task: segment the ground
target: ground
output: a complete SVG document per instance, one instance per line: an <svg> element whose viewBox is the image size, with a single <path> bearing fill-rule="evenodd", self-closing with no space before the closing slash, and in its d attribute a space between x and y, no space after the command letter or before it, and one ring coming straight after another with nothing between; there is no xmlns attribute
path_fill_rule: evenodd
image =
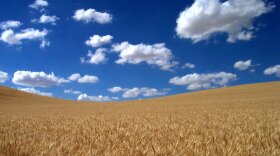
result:
<svg viewBox="0 0 280 156"><path fill-rule="evenodd" d="M0 155L119 155L280 155L280 82L271 82L208 90L147 100L106 103L82 102L69 101L39 96L0 86Z"/></svg>

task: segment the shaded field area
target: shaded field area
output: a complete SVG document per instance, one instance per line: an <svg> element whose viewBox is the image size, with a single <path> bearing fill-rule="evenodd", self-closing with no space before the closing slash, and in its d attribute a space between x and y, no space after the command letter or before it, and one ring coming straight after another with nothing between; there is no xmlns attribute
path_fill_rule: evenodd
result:
<svg viewBox="0 0 280 156"><path fill-rule="evenodd" d="M280 155L280 82L270 82L217 89L146 100L109 103L79 102L43 97L3 87L0 87L0 155L119 155Z"/></svg>

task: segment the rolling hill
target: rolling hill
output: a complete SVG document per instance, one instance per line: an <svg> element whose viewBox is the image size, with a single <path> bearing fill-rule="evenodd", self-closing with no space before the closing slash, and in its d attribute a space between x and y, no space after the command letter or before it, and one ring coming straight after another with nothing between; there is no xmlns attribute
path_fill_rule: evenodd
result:
<svg viewBox="0 0 280 156"><path fill-rule="evenodd" d="M207 90L145 100L101 103L95 102L83 102L71 101L40 96L0 86L0 155L125 155L280 155L280 82L270 82Z"/></svg>

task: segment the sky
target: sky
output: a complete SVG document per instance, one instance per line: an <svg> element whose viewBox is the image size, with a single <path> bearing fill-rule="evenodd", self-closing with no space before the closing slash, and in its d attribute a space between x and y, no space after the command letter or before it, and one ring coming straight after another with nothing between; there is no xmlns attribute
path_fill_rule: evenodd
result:
<svg viewBox="0 0 280 156"><path fill-rule="evenodd" d="M0 85L11 87L16 89L41 95L73 100L90 101L111 101L143 99L223 87L262 82L279 81L280 77L280 35L280 19L279 0L174 0L143 0L139 1L131 0L66 0L2 0L0 7Z"/></svg>

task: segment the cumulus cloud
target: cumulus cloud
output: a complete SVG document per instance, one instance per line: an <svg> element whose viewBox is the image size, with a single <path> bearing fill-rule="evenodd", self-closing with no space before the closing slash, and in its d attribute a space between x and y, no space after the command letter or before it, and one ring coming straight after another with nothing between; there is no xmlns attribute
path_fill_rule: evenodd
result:
<svg viewBox="0 0 280 156"><path fill-rule="evenodd" d="M104 24L109 23L112 21L112 15L106 12L99 12L94 9L90 9L92 8L86 10L84 9L80 9L75 11L73 18L74 20L83 22L85 23L96 22L100 24Z"/></svg>
<svg viewBox="0 0 280 156"><path fill-rule="evenodd" d="M192 5L181 12L177 20L177 24L176 29L177 35L181 38L191 39L194 42L205 40L217 33L225 33L228 35L227 42L234 42L237 40L250 40L254 37L253 32L255 28L253 23L256 18L264 14L269 12L273 9L274 5L267 4L262 0L229 0L222 2L219 0L195 0Z"/></svg>
<svg viewBox="0 0 280 156"><path fill-rule="evenodd" d="M18 90L30 93L39 95L44 96L52 97L53 96L52 93L42 92L38 90L37 90L34 88L18 88Z"/></svg>
<svg viewBox="0 0 280 156"><path fill-rule="evenodd" d="M22 41L25 40L39 40L42 42L41 46L43 43L44 42L49 42L45 40L45 36L50 32L48 30L44 29L41 31L37 29L29 28L16 33L13 30L9 29L2 32L0 40L8 44L13 45L18 45L22 44ZM48 44L44 44L44 46L42 47L44 47Z"/></svg>
<svg viewBox="0 0 280 156"><path fill-rule="evenodd" d="M160 43L151 45L143 44L143 43L135 45L131 44L128 42L123 42L120 44L114 44L112 47L112 51L118 52L119 54L119 59L115 62L118 64L127 64L125 63L134 64L138 64L144 62L150 65L154 65L159 67L160 69L165 70L171 70L171 68L175 66L179 63L175 61L172 61L173 57L173 55L170 49L166 48L164 43Z"/></svg>
<svg viewBox="0 0 280 156"><path fill-rule="evenodd" d="M273 75L274 74L278 77L280 77L280 65L277 65L270 67L264 70L264 74L267 75Z"/></svg>
<svg viewBox="0 0 280 156"><path fill-rule="evenodd" d="M198 74L197 73L189 74L186 75L182 77L178 77L178 76L171 78L169 81L170 84L187 86L187 89L190 90L195 90L211 88L217 87L224 86L231 81L235 80L237 77L237 75L230 73L223 72L219 72L219 73Z"/></svg>
<svg viewBox="0 0 280 156"><path fill-rule="evenodd" d="M125 98L132 98L137 97L141 95L147 97L157 96L166 95L167 91L168 90L164 90L160 91L158 89L145 87L140 88L136 87L132 88L124 88L116 86L116 87L109 88L108 91L112 92L113 93L123 92L123 95L121 95Z"/></svg>
<svg viewBox="0 0 280 156"><path fill-rule="evenodd" d="M79 73L75 73L71 75L68 77L68 80L73 81L75 81L79 79L80 77L81 79L81 75Z"/></svg>
<svg viewBox="0 0 280 156"><path fill-rule="evenodd" d="M106 102L116 100L120 99L117 97L112 97L100 95L98 96L89 96L86 94L80 94L77 99L79 101L91 101L102 102Z"/></svg>
<svg viewBox="0 0 280 156"><path fill-rule="evenodd" d="M93 53L90 51L88 52L87 57L89 57L88 61L87 59L86 61L84 57L81 58L81 62L84 63L94 64L98 64L105 63L107 60L105 52L108 49L102 48L98 48L95 53Z"/></svg>
<svg viewBox="0 0 280 156"><path fill-rule="evenodd" d="M160 91L154 88L148 88L146 87L140 88L134 87L136 88L126 89L124 90L123 97L126 98L139 97L137 96L142 95L146 97L159 96L164 95L167 93L164 91Z"/></svg>
<svg viewBox="0 0 280 156"><path fill-rule="evenodd" d="M10 20L6 21L0 23L0 28L3 30L7 30L7 29L20 27L22 24L20 21L19 21Z"/></svg>
<svg viewBox="0 0 280 156"><path fill-rule="evenodd" d="M191 69L195 68L195 64L194 64L187 62L183 67L183 69L187 68Z"/></svg>
<svg viewBox="0 0 280 156"><path fill-rule="evenodd" d="M62 83L67 83L70 81L63 78L60 78L54 75L54 73L48 74L44 72L40 72L22 71L16 71L13 76L12 81L15 84L24 86L35 87L48 87L58 85Z"/></svg>
<svg viewBox="0 0 280 156"><path fill-rule="evenodd" d="M56 25L57 20L59 20L59 18L58 17L53 15L54 16L50 16L48 15L44 14L38 19L34 19L30 21L34 23L48 24L49 23L53 25Z"/></svg>
<svg viewBox="0 0 280 156"><path fill-rule="evenodd" d="M99 78L97 76L91 75L85 75L82 77L79 73L75 73L68 77L68 80L73 81L77 81L79 83L95 83L99 81Z"/></svg>
<svg viewBox="0 0 280 156"><path fill-rule="evenodd" d="M85 76L78 79L78 82L81 83L95 83L99 81L97 80L99 80L97 76L87 75L85 75Z"/></svg>
<svg viewBox="0 0 280 156"><path fill-rule="evenodd" d="M125 98L129 98L138 97L142 92L140 88L135 87L135 88L128 89L124 91L123 96Z"/></svg>
<svg viewBox="0 0 280 156"><path fill-rule="evenodd" d="M8 79L8 73L1 71L0 72L0 83L3 83L7 81Z"/></svg>
<svg viewBox="0 0 280 156"><path fill-rule="evenodd" d="M35 2L29 5L29 7L37 10L44 11L44 8L48 6L48 2L45 0L36 0Z"/></svg>
<svg viewBox="0 0 280 156"><path fill-rule="evenodd" d="M94 48L99 47L103 45L108 44L112 42L113 36L109 35L101 36L97 35L93 35L93 36L88 39L90 40L88 40L84 43L88 46L90 46Z"/></svg>
<svg viewBox="0 0 280 156"><path fill-rule="evenodd" d="M249 60L245 61L238 61L234 63L234 68L238 69L239 70L246 70L250 67L252 66L252 60Z"/></svg>
<svg viewBox="0 0 280 156"><path fill-rule="evenodd" d="M71 89L65 89L64 92L66 94L73 94L78 95L83 94L79 91L78 91Z"/></svg>
<svg viewBox="0 0 280 156"><path fill-rule="evenodd" d="M158 91L160 90L153 88L149 88L145 87L140 89L142 92L143 96L147 97L158 96L166 95L167 94L167 90Z"/></svg>
<svg viewBox="0 0 280 156"><path fill-rule="evenodd" d="M113 93L115 93L123 91L123 88L122 88L118 86L112 88L110 88L107 90Z"/></svg>

